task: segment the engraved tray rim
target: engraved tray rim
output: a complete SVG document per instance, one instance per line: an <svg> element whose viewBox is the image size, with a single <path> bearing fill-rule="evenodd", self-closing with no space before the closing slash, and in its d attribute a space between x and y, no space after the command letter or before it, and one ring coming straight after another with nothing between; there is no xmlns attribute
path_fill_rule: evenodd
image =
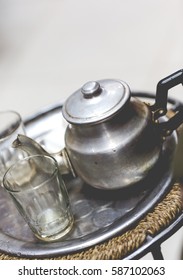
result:
<svg viewBox="0 0 183 280"><path fill-rule="evenodd" d="M177 141L177 133L173 132L169 139L173 140L174 146L171 147L169 157L169 162L167 168L164 168L163 172L158 179L158 184L152 186L150 191L136 207L126 214L115 221L111 224L105 227L80 238L77 238L69 240L58 241L54 243L45 243L35 240L35 243L30 242L26 242L15 237L10 236L0 230L0 251L9 254L17 256L21 256L31 258L51 257L64 255L67 254L72 254L83 250L98 244L116 236L123 233L128 230L136 224L139 220L143 218L148 211L153 208L154 205L157 204L168 191L171 185L172 179L172 173L170 170L170 161L172 157ZM58 104L49 107L29 117L25 121L25 127L36 124L39 119L43 120L50 114L54 114L61 110L63 104ZM167 147L169 141L165 141L165 155Z"/></svg>

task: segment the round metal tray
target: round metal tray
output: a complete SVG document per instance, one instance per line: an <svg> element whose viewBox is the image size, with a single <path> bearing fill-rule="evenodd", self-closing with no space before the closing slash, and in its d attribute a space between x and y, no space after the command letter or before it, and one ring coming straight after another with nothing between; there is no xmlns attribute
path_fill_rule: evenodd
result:
<svg viewBox="0 0 183 280"><path fill-rule="evenodd" d="M135 225L155 204L159 202L168 191L170 187L172 179L172 175L170 167L177 141L177 136L175 132L167 138L163 145L162 155L158 164L149 176L141 183L128 189L114 191L97 190L90 186L83 183L79 178L75 179L68 177L64 178L67 186L75 220L73 229L67 237L63 240L52 243L46 243L39 241L35 238L25 222L16 209L9 196L2 187L0 191L0 251L18 256L33 257L39 258L70 254L84 249L100 243L126 231ZM44 146L48 152L56 152L64 147L64 136L66 125L61 113L62 106L59 104L36 114L25 121L27 135L35 139Z"/></svg>

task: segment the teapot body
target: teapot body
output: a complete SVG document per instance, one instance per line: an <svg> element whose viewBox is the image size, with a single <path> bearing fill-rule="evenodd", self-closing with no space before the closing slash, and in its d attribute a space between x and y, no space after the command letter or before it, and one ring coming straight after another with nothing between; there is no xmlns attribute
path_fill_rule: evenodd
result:
<svg viewBox="0 0 183 280"><path fill-rule="evenodd" d="M73 124L69 124L66 130L65 137L65 143L67 152L75 171L84 181L93 186L102 189L116 189L129 186L134 184L146 177L149 172L156 163L158 161L161 150L161 142L153 122L150 109L147 105L135 98L131 98L130 104L124 108L111 118L99 123L83 125Z"/></svg>
<svg viewBox="0 0 183 280"><path fill-rule="evenodd" d="M65 141L66 149L72 165L77 174L87 183L97 188L104 189L116 189L130 186L137 183L146 177L156 164L160 156L163 145L163 141L183 122L183 111L180 106L176 113L172 118L162 121L162 117L167 114L168 90L179 84L183 84L183 70L180 70L159 81L157 85L155 100L154 105L148 105L141 101L131 97L130 88L126 83L120 80L114 80L110 79L88 82L80 89L75 92L68 98L64 104L62 112L64 117L69 123L65 135Z"/></svg>

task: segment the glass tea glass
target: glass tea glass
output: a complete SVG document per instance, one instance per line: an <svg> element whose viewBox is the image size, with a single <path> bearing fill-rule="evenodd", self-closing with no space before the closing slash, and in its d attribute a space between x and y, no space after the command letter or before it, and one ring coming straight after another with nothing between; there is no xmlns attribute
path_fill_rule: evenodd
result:
<svg viewBox="0 0 183 280"><path fill-rule="evenodd" d="M0 111L0 184L2 184L2 179L5 172L10 166L18 160L24 157L25 153L19 149L15 149L11 147L12 143L16 138L18 134L25 134L25 132L23 124L21 117L17 112L13 111Z"/></svg>
<svg viewBox="0 0 183 280"><path fill-rule="evenodd" d="M50 156L38 155L29 156L19 161L12 166L8 170L5 174L3 181L4 188L8 191L21 215L22 215L32 231L37 238L46 241L54 241L59 239L66 235L71 230L73 223L73 218L68 195L65 185L58 168L56 160Z"/></svg>

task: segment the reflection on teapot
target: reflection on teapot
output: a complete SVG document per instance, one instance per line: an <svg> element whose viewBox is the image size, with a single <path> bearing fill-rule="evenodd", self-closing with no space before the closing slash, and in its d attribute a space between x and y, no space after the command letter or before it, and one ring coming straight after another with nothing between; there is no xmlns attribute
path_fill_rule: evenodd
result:
<svg viewBox="0 0 183 280"><path fill-rule="evenodd" d="M83 87L72 94L64 103L62 112L64 117L69 122L65 134L65 147L60 153L53 155L59 163L62 174L71 172L73 175L77 175L87 183L94 187L102 189L116 189L130 186L140 181L146 177L159 160L161 154L163 142L183 121L183 111L181 110L175 114L175 116L168 120L165 116L167 111L167 95L169 89L183 82L183 70L180 70L163 79L158 83L156 94L155 103L151 105L145 103L136 98L132 97L128 85L123 81L110 79L88 82ZM24 135L19 135L12 145L16 148L20 148L31 154L48 154L38 143Z"/></svg>

